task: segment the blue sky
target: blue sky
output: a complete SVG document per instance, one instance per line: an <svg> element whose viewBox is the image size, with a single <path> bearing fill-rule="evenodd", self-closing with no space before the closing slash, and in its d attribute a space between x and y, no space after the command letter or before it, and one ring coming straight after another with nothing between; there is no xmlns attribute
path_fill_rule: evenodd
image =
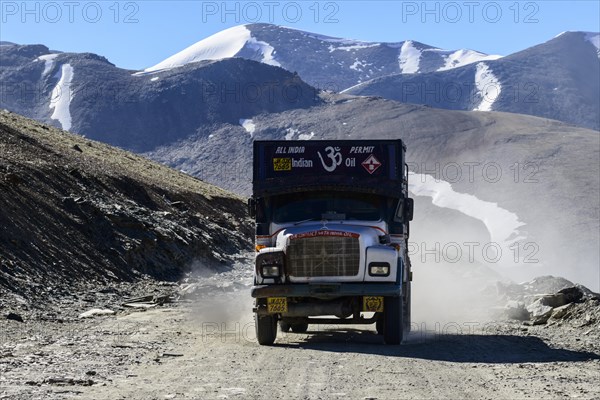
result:
<svg viewBox="0 0 600 400"><path fill-rule="evenodd" d="M447 49L469 48L492 54L506 55L550 39L559 33L566 30L600 31L600 0L584 1L401 1L227 1L84 1L14 1L0 0L0 39L25 44L42 43L55 50L78 52L92 52L105 56L119 67L141 69L153 65L188 46L220 30L243 23L268 22L328 35L362 40L395 42L410 39Z"/></svg>

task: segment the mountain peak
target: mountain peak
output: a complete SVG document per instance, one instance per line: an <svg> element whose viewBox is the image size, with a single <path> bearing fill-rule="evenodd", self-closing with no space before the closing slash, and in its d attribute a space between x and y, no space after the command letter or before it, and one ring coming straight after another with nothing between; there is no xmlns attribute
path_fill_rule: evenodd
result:
<svg viewBox="0 0 600 400"><path fill-rule="evenodd" d="M146 72L152 72L165 69L175 68L190 63L207 60L214 60L233 57L241 50L251 37L250 31L246 27L246 25L238 25L219 32L192 45L157 64L144 70Z"/></svg>
<svg viewBox="0 0 600 400"><path fill-rule="evenodd" d="M191 63L202 61L236 57L249 59L298 72L303 79L313 86L339 91L377 77L398 73L407 73L414 74L451 69L476 62L500 58L500 56L490 55L468 49L444 50L412 40L406 40L398 42L372 42L328 36L284 26L262 23L235 26L219 32L194 44L151 67L144 70L145 73L175 68Z"/></svg>

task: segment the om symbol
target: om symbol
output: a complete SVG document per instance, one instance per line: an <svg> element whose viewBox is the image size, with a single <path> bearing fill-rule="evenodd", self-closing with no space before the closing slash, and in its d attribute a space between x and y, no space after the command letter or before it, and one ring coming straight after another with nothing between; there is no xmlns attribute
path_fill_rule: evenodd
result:
<svg viewBox="0 0 600 400"><path fill-rule="evenodd" d="M320 159L324 169L328 172L333 172L342 162L342 156L340 152L340 147L334 147L330 146L325 149L326 153L326 157L331 161L330 165L326 165L326 164L320 152L317 153Z"/></svg>

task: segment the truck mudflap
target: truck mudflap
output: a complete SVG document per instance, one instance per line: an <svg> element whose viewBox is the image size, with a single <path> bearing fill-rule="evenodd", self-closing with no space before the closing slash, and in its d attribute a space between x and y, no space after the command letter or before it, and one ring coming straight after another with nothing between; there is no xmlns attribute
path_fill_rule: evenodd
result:
<svg viewBox="0 0 600 400"><path fill-rule="evenodd" d="M371 284L362 282L360 283L342 283L298 284L262 285L256 285L251 288L251 297L256 298L281 297L309 297L323 299L331 299L349 296L370 296L401 297L401 286L394 283L375 283Z"/></svg>

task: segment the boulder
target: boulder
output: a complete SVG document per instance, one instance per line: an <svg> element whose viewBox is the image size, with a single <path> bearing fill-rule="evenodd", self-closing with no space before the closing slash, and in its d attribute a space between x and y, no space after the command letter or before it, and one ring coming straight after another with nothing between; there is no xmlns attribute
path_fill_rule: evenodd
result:
<svg viewBox="0 0 600 400"><path fill-rule="evenodd" d="M545 324L552 314L553 308L542 303L541 300L543 299L539 299L527 307L527 310L530 314L533 325Z"/></svg>
<svg viewBox="0 0 600 400"><path fill-rule="evenodd" d="M13 320L19 322L24 322L24 321L21 315L11 312L6 316L6 319L11 320Z"/></svg>
<svg viewBox="0 0 600 400"><path fill-rule="evenodd" d="M560 292L558 293L549 295L545 295L538 300L542 303L540 304L542 304L553 308L562 306L566 304L571 302L572 301L567 301L567 297L566 295Z"/></svg>
<svg viewBox="0 0 600 400"><path fill-rule="evenodd" d="M578 302L583 298L584 294L585 294L582 286L573 286L575 287L571 287L560 290L557 294L560 294L564 296L566 302L565 304L576 302Z"/></svg>
<svg viewBox="0 0 600 400"><path fill-rule="evenodd" d="M555 308L552 312L550 318L553 319L563 319L575 305L573 304L575 303L571 303Z"/></svg>

